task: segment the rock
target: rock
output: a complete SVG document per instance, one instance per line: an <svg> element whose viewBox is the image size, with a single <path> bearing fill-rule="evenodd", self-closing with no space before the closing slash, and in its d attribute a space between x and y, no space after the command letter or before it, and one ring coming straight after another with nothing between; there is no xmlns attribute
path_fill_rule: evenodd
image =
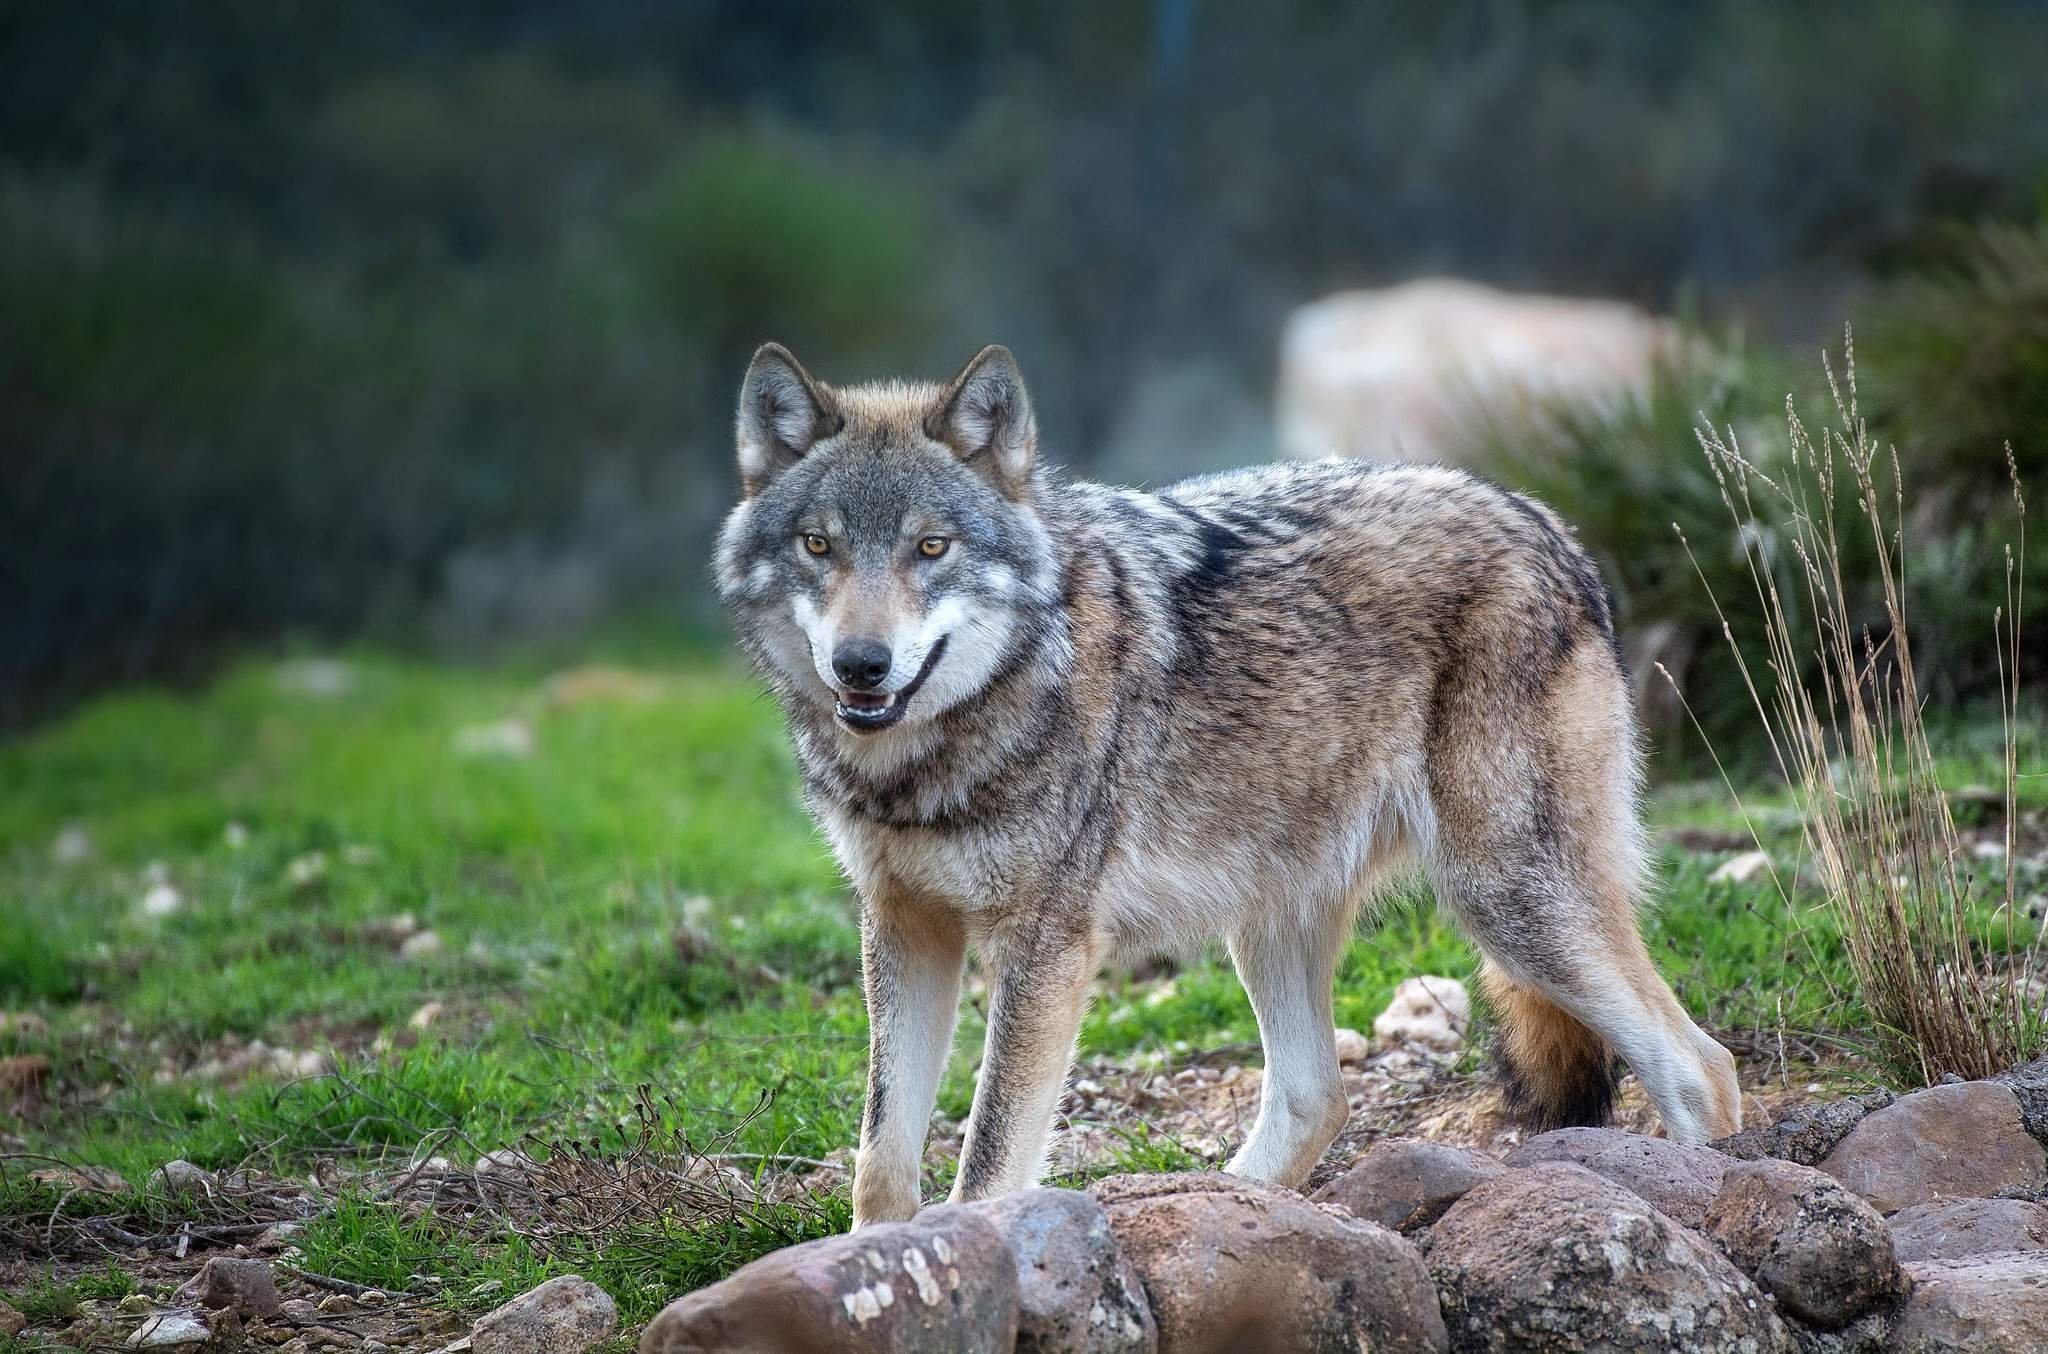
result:
<svg viewBox="0 0 2048 1354"><path fill-rule="evenodd" d="M1416 1248L1395 1233L1279 1188L1221 1174L1185 1173L1154 1176L1118 1176L1096 1182L1090 1189L1106 1209L1115 1238L1142 1278L1158 1328L1160 1354L1221 1354L1242 1349L1276 1353L1332 1349L1388 1351L1444 1350L1444 1326L1426 1266Z"/></svg>
<svg viewBox="0 0 2048 1354"><path fill-rule="evenodd" d="M20 1335L27 1327L27 1319L23 1314L3 1298L0 1298L0 1337L14 1337Z"/></svg>
<svg viewBox="0 0 2048 1354"><path fill-rule="evenodd" d="M422 1004L408 1019L408 1027L417 1031L425 1031L434 1025L445 1012L444 1004L436 999Z"/></svg>
<svg viewBox="0 0 2048 1354"><path fill-rule="evenodd" d="M1020 1310L1016 1348L1019 1354L1137 1354L1156 1350L1159 1339L1142 1282L1113 1236L1107 1213L1094 1197L1081 1191L1041 1188L970 1206L998 1228L1014 1258L1019 1290Z"/></svg>
<svg viewBox="0 0 2048 1354"><path fill-rule="evenodd" d="M73 822L63 826L51 843L50 852L53 863L60 866L75 866L90 860L96 853L96 847L87 829L81 824Z"/></svg>
<svg viewBox="0 0 2048 1354"><path fill-rule="evenodd" d="M1507 1172L1475 1187L1435 1224L1429 1261L1440 1291L1444 1317L1455 1351L1478 1351L1779 1351L1789 1348L1789 1334L1764 1295L1717 1250L1623 1187L1576 1164L1557 1160Z"/></svg>
<svg viewBox="0 0 2048 1354"><path fill-rule="evenodd" d="M1411 1043L1442 1051L1454 1051L1461 1046L1470 1023L1470 999L1463 984L1455 979L1424 974L1401 981L1385 1010L1374 1020L1374 1037L1385 1044Z"/></svg>
<svg viewBox="0 0 2048 1354"><path fill-rule="evenodd" d="M139 899L138 906L146 916L158 918L170 915L180 910L183 904L182 896L175 885L166 880L151 884Z"/></svg>
<svg viewBox="0 0 2048 1354"><path fill-rule="evenodd" d="M217 1178L214 1173L182 1159L174 1159L157 1168L147 1179L146 1188L151 1192L173 1195L192 1193L211 1194L216 1184Z"/></svg>
<svg viewBox="0 0 2048 1354"><path fill-rule="evenodd" d="M316 1322L320 1314L316 1303L311 1300L302 1298L286 1299L281 1305L281 1314L296 1325Z"/></svg>
<svg viewBox="0 0 2048 1354"><path fill-rule="evenodd" d="M208 1258L197 1280L198 1301L205 1307L233 1309L246 1317L273 1317L281 1311L282 1305L272 1266L260 1260L216 1256Z"/></svg>
<svg viewBox="0 0 2048 1354"><path fill-rule="evenodd" d="M458 755L469 757L496 757L523 759L531 757L536 749L533 729L526 720L514 717L491 722L466 726L457 730L454 736L454 748Z"/></svg>
<svg viewBox="0 0 2048 1354"><path fill-rule="evenodd" d="M640 1354L810 1354L900 1351L904 1354L964 1354L1011 1350L1016 1342L1020 1307L1015 1263L996 1225L970 1208L928 1208L910 1222L878 1225L772 1252L717 1283L678 1299L657 1315L640 1336Z"/></svg>
<svg viewBox="0 0 2048 1354"><path fill-rule="evenodd" d="M18 1114L41 1099L43 1088L53 1064L46 1055L25 1054L0 1058L0 1105L12 1105Z"/></svg>
<svg viewBox="0 0 2048 1354"><path fill-rule="evenodd" d="M1882 1217L1868 1204L1821 1171L1788 1162L1769 1160L1732 1165L1707 1211L1704 1229L1739 1268L1775 1297L1781 1310L1807 1323L1832 1329L1843 1327L1899 1289L1900 1273L1890 1234Z"/></svg>
<svg viewBox="0 0 2048 1354"><path fill-rule="evenodd" d="M1853 1128L1870 1113L1896 1102L1897 1097L1887 1089L1878 1091L1841 1101L1808 1103L1795 1107L1774 1123L1751 1128L1711 1144L1716 1150L1740 1159L1778 1158L1816 1167Z"/></svg>
<svg viewBox="0 0 2048 1354"><path fill-rule="evenodd" d="M1958 1261L1918 1261L1905 1266L1914 1287L1892 1332L1890 1348L1908 1354L1945 1354L1949 1351L1974 1351L1980 1354L2035 1354L2048 1348L2048 1252L1988 1254Z"/></svg>
<svg viewBox="0 0 2048 1354"><path fill-rule="evenodd" d="M1893 1214L1888 1222L1895 1247L1900 1261L1958 1260L1989 1253L2048 1250L2048 1206L2017 1199L1974 1199L1909 1206Z"/></svg>
<svg viewBox="0 0 2048 1354"><path fill-rule="evenodd" d="M435 931L428 929L410 935L404 939L398 948L399 957L406 960L416 961L437 956L445 949L443 940Z"/></svg>
<svg viewBox="0 0 2048 1354"><path fill-rule="evenodd" d="M1313 1196L1315 1201L1342 1207L1357 1217L1406 1233L1433 1223L1454 1203L1476 1185L1501 1173L1506 1168L1480 1151L1444 1143L1404 1138L1386 1140L1373 1145L1343 1174L1327 1184Z"/></svg>
<svg viewBox="0 0 2048 1354"><path fill-rule="evenodd" d="M2048 1152L2026 1132L2014 1092L1990 1082L1968 1082L1935 1087L1912 1093L1862 1119L1819 1165L1886 1214L1908 1206L1948 1198L1988 1197L2011 1188L2038 1190L2048 1183Z"/></svg>
<svg viewBox="0 0 2048 1354"><path fill-rule="evenodd" d="M1750 850L1736 855L1723 863L1708 875L1709 882L1728 883L1739 885L1748 883L1767 872L1771 865L1770 857L1762 850Z"/></svg>
<svg viewBox="0 0 2048 1354"><path fill-rule="evenodd" d="M1377 461L1439 461L1470 451L1474 425L1563 400L1579 405L1615 405L1646 389L1659 362L1689 351L1679 326L1624 303L1505 292L1457 278L1415 279L1389 288L1333 294L1298 309L1288 318L1283 335L1275 409L1279 444L1287 456L1311 460L1339 454Z"/></svg>
<svg viewBox="0 0 2048 1354"><path fill-rule="evenodd" d="M324 851L313 850L293 858L286 866L286 881L293 889L302 891L311 889L323 882L328 875L328 859Z"/></svg>
<svg viewBox="0 0 2048 1354"><path fill-rule="evenodd" d="M246 848L252 837L246 825L239 821L231 820L224 825L222 836L223 843L228 849L239 850Z"/></svg>
<svg viewBox="0 0 2048 1354"><path fill-rule="evenodd" d="M551 1279L491 1311L477 1321L470 1336L475 1354L579 1354L610 1339L618 1331L618 1313L614 1301L601 1287L579 1276L567 1275Z"/></svg>
<svg viewBox="0 0 2048 1354"><path fill-rule="evenodd" d="M2043 1056L1991 1079L2012 1091L2021 1104L2023 1122L2032 1136L2048 1147L2048 1056Z"/></svg>
<svg viewBox="0 0 2048 1354"><path fill-rule="evenodd" d="M1350 1064L1364 1061L1371 1053L1370 1041L1361 1032L1348 1028L1340 1027L1335 1030L1335 1046L1338 1059L1341 1064Z"/></svg>
<svg viewBox="0 0 2048 1354"><path fill-rule="evenodd" d="M336 698L349 694L356 686L355 672L346 662L330 658L308 658L281 664L277 670L276 680L279 687L290 693L326 699Z"/></svg>
<svg viewBox="0 0 2048 1354"><path fill-rule="evenodd" d="M200 1344L210 1339L213 1333L209 1325L194 1312L183 1310L171 1310L150 1315L125 1341L126 1347L146 1349Z"/></svg>
<svg viewBox="0 0 2048 1354"><path fill-rule="evenodd" d="M1685 1227L1699 1227L1732 1159L1712 1149L1681 1144L1619 1129L1582 1127L1554 1130L1531 1138L1504 1158L1508 1167L1524 1167L1546 1162L1573 1162L1630 1190Z"/></svg>

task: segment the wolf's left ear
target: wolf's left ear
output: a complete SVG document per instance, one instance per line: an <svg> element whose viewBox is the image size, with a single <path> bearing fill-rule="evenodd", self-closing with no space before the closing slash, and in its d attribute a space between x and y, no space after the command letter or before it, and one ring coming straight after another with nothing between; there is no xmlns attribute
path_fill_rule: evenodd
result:
<svg viewBox="0 0 2048 1354"><path fill-rule="evenodd" d="M934 439L948 444L963 461L984 471L1008 497L1020 497L1028 487L1036 450L1036 423L1021 374L1009 349L992 344L976 355L956 377L928 421L927 431Z"/></svg>
<svg viewBox="0 0 2048 1354"><path fill-rule="evenodd" d="M829 391L811 377L793 355L779 344L765 343L756 351L742 384L735 427L742 493L751 499L773 478L805 455L816 442L835 433L842 422Z"/></svg>

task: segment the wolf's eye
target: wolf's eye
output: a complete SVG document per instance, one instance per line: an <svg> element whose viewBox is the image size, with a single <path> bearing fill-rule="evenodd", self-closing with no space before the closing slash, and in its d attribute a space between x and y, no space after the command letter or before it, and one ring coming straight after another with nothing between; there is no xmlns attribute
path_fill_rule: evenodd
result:
<svg viewBox="0 0 2048 1354"><path fill-rule="evenodd" d="M813 533L805 533L802 537L804 547L810 555L821 557L827 555L830 550L829 541L823 536Z"/></svg>
<svg viewBox="0 0 2048 1354"><path fill-rule="evenodd" d="M949 539L941 536L927 536L918 543L918 551L922 557L934 559L941 557L947 552L950 544Z"/></svg>

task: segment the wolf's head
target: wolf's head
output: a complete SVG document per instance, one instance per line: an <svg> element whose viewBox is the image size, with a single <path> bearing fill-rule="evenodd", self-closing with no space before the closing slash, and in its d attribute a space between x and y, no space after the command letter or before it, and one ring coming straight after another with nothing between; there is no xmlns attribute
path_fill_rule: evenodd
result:
<svg viewBox="0 0 2048 1354"><path fill-rule="evenodd" d="M984 689L1056 600L1058 587L1051 543L1037 512L1036 429L1026 390L1010 352L986 347L947 385L884 383L835 388L816 381L786 349L771 343L758 350L742 384L736 430L742 499L720 531L716 581L744 643L790 702L808 706L851 736L922 724Z"/></svg>

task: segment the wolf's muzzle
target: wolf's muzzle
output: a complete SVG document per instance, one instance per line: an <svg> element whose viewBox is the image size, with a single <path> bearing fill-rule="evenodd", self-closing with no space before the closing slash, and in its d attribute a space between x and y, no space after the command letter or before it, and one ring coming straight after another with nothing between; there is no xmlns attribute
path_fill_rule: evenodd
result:
<svg viewBox="0 0 2048 1354"><path fill-rule="evenodd" d="M942 636L931 648L914 678L899 691L885 695L869 691L844 690L839 696L835 713L845 727L861 733L874 732L891 726L901 720L911 699L915 696L940 661L949 638ZM838 672L838 652L835 650L834 665Z"/></svg>

